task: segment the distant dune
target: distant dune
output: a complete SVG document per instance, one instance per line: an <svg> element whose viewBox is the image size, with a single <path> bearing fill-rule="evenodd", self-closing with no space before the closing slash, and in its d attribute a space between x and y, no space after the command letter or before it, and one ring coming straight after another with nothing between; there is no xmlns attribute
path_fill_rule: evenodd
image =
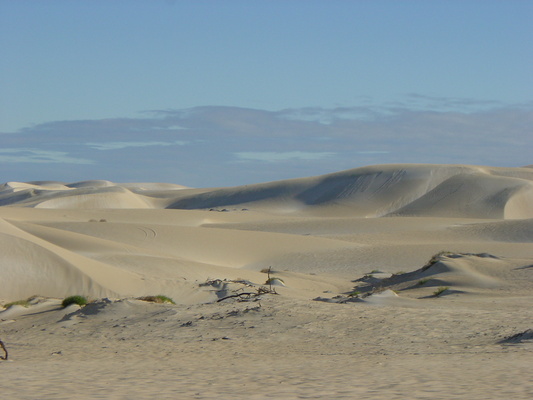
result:
<svg viewBox="0 0 533 400"><path fill-rule="evenodd" d="M354 169L321 176L226 188L206 189L192 189L170 184L115 184L108 181L89 181L66 184L57 182L7 183L0 188L0 205L42 208L123 208L215 209L230 208L241 208L267 209L277 212L322 212L364 217L377 217L394 215L427 216L444 216L509 219L533 217L533 212L530 205L533 201L533 171L529 168L501 168L459 165L410 165L381 165Z"/></svg>

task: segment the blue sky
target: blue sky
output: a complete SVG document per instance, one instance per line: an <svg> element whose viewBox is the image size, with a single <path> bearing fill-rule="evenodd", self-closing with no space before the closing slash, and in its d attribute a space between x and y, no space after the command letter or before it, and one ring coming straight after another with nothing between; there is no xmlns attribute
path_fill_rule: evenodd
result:
<svg viewBox="0 0 533 400"><path fill-rule="evenodd" d="M210 0L18 1L0 0L0 181L109 179L117 182L162 181L194 186L224 186L321 174L371 164L405 162L461 163L506 166L532 165L533 121L533 23L533 2L522 0L373 1L325 0Z"/></svg>

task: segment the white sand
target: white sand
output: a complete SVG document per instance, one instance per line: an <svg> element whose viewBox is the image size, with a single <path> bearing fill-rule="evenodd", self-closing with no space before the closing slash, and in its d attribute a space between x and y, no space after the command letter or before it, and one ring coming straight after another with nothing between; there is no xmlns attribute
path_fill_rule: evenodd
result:
<svg viewBox="0 0 533 400"><path fill-rule="evenodd" d="M175 398L221 399L312 398L337 399L530 399L533 395L530 371L533 360L533 295L533 170L529 168L498 168L457 165L383 165L350 170L324 176L230 188L192 189L177 185L151 183L117 184L107 181L6 183L0 187L0 304L32 297L31 304L12 306L0 312L0 338L8 348L10 361L0 361L3 397L16 399ZM217 299L265 286L266 268L271 267L277 294L266 294L246 301ZM77 293L95 301L87 306L62 308L60 299ZM177 305L147 303L134 298L160 293L173 298ZM449 251L428 267L422 268L435 253ZM446 288L439 297L433 296L438 287ZM347 294L358 290L358 298Z"/></svg>

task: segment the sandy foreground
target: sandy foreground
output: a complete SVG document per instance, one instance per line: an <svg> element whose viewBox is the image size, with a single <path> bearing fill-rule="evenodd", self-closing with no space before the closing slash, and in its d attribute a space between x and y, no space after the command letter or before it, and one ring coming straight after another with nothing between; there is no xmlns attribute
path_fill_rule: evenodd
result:
<svg viewBox="0 0 533 400"><path fill-rule="evenodd" d="M498 168L457 165L384 165L356 169L323 176L230 188L191 189L176 185L151 183L117 184L107 181L6 183L0 187L0 304L28 300L0 309L0 337L8 352L8 361L0 360L2 398L19 399L271 399L529 399L533 397L533 168ZM63 297L82 294L92 301L86 307L60 305ZM173 299L176 304L147 302L137 298L161 293Z"/></svg>

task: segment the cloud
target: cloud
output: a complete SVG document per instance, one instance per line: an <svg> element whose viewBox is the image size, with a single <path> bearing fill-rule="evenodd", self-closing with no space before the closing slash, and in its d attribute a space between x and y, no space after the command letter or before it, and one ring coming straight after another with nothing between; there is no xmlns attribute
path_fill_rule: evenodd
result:
<svg viewBox="0 0 533 400"><path fill-rule="evenodd" d="M237 157L243 160L250 160L272 162L294 160L316 160L321 159L335 155L335 153L331 152L312 152L294 151L289 152L240 152L234 153Z"/></svg>
<svg viewBox="0 0 533 400"><path fill-rule="evenodd" d="M482 100L470 98L447 97L426 95L417 93L408 93L404 98L403 102L404 106L411 108L417 108L422 110L451 111L451 110L467 112L477 112L489 109L500 108L505 106L505 104L501 102L492 100Z"/></svg>
<svg viewBox="0 0 533 400"><path fill-rule="evenodd" d="M59 151L53 151L37 149L19 148L12 148L10 149L0 149L0 163L56 163L79 164L83 164L88 165L93 163L93 161L88 159L76 158L68 156L68 153Z"/></svg>
<svg viewBox="0 0 533 400"><path fill-rule="evenodd" d="M66 181L97 178L120 182L135 181L160 181L195 187L208 186L225 186L315 175L373 164L400 163L455 163L500 166L531 165L533 113L533 104L527 104L492 108L470 99L451 99L412 95L402 104L354 107L288 109L272 111L233 107L205 106L182 110L147 111L136 118L125 118L77 121L58 121L32 126L17 132L0 134L0 170L5 180L27 181L36 179ZM439 110L409 105L409 101L416 101L443 105Z"/></svg>
<svg viewBox="0 0 533 400"><path fill-rule="evenodd" d="M354 120L365 121L374 120L386 114L385 110L369 106L363 106L361 107L341 107L329 109L316 107L312 108L288 109L283 110L278 113L278 116L283 119L298 121L316 122L325 125L331 125L337 120Z"/></svg>
<svg viewBox="0 0 533 400"><path fill-rule="evenodd" d="M130 147L137 147L160 146L167 146L178 145L182 146L188 143L184 141L174 141L170 142L106 142L94 143L90 142L84 144L97 150L113 150L122 149Z"/></svg>

